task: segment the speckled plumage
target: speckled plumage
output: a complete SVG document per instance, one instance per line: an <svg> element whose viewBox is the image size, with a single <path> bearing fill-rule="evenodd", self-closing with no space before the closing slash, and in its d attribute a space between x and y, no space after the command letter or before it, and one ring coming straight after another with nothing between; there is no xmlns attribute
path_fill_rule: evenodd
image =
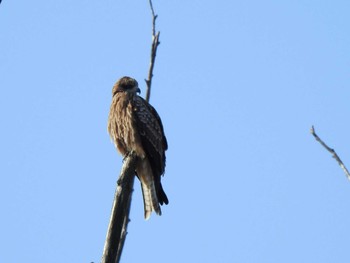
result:
<svg viewBox="0 0 350 263"><path fill-rule="evenodd" d="M167 142L161 120L155 109L146 101L135 93L139 91L137 81L129 77L122 77L114 86L112 92L113 97L108 120L108 131L116 147L121 154L125 156L132 151L136 153L138 160L136 167L136 173L141 183L144 201L145 217L147 220L153 210L161 216L161 210L159 204L168 204L168 200L161 184L161 177L164 173L165 169L165 150L167 150Z"/></svg>

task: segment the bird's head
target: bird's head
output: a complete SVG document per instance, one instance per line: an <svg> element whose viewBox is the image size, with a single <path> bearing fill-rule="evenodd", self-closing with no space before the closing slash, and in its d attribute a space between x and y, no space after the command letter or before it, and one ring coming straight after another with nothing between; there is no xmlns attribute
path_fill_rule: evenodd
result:
<svg viewBox="0 0 350 263"><path fill-rule="evenodd" d="M138 82L134 79L130 77L125 76L121 78L120 78L113 87L112 92L112 94L113 96L119 92L136 93L140 93L140 90L138 86Z"/></svg>

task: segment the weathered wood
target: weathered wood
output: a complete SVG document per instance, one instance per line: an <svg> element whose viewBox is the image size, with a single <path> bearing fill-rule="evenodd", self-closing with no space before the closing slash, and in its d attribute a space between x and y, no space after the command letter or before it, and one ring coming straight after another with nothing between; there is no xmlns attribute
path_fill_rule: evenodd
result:
<svg viewBox="0 0 350 263"><path fill-rule="evenodd" d="M125 158L121 172L120 176L117 182L117 186L113 203L110 220L106 237L101 263L118 263L120 259L125 239L127 232L127 227L129 220L129 214L134 181L135 175L135 170L136 162L137 158L133 152Z"/></svg>

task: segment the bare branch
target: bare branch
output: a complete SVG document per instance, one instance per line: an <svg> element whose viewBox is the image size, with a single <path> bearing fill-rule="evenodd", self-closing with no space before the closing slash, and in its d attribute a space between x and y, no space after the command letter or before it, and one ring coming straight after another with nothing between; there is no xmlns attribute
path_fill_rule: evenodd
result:
<svg viewBox="0 0 350 263"><path fill-rule="evenodd" d="M125 158L121 172L120 176L117 182L117 186L114 200L112 208L110 220L108 229L102 258L101 263L118 263L120 259L125 239L127 232L127 226L129 221L129 216L131 200L135 175L135 170L136 162L137 158L133 152Z"/></svg>
<svg viewBox="0 0 350 263"><path fill-rule="evenodd" d="M331 148L325 144L315 132L314 126L312 126L310 131L311 133L315 138L325 149L331 153L333 158L335 158L338 163L345 173L348 179L350 180L350 174L349 172L337 154L334 149Z"/></svg>
<svg viewBox="0 0 350 263"><path fill-rule="evenodd" d="M135 169L137 158L134 153L130 153L125 159L120 176L117 182L117 187L113 203L110 220L106 237L101 263L119 263L127 233L127 227L129 219L131 200L135 175ZM151 58L147 80L145 80L147 85L146 96L146 101L149 102L153 72L157 49L158 45L160 44L159 39L160 32L156 32L156 20L157 16L154 12L152 1L150 0L149 1L152 14L152 35Z"/></svg>
<svg viewBox="0 0 350 263"><path fill-rule="evenodd" d="M155 21L157 17L157 14L156 16L154 10L152 0L149 0L149 3L152 15L153 20L152 21L153 26L152 29L152 35L155 35Z"/></svg>
<svg viewBox="0 0 350 263"><path fill-rule="evenodd" d="M156 22L157 16L154 11L152 1L153 0L149 0L149 3L152 15L152 38L151 53L149 70L147 79L145 79L146 85L147 85L146 96L145 98L148 103L150 99L150 97L152 80L153 76L153 72L156 55L158 45L160 44L159 39L160 34L159 30L156 34Z"/></svg>

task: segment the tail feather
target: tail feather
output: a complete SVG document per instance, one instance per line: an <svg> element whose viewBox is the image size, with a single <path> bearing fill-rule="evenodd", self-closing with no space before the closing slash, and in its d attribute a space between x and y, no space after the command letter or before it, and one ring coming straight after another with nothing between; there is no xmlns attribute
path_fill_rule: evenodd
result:
<svg viewBox="0 0 350 263"><path fill-rule="evenodd" d="M156 190L153 175L152 170L149 163L147 159L145 159L147 158L140 160L137 165L136 170L138 176L141 182L141 186L142 190L144 203L145 219L148 220L151 214L153 210L154 211L159 215L161 215L161 210L160 208Z"/></svg>
<svg viewBox="0 0 350 263"><path fill-rule="evenodd" d="M154 211L159 215L161 215L161 210L159 205L157 196L155 188L153 181L152 183L148 185L145 183L141 183L142 191L143 195L144 207L144 216L146 220L149 219L152 212L153 211Z"/></svg>
<svg viewBox="0 0 350 263"><path fill-rule="evenodd" d="M166 204L167 206L169 202L167 196L164 191L161 183L159 181L157 189L158 196L157 194L158 197L158 200L161 205Z"/></svg>

